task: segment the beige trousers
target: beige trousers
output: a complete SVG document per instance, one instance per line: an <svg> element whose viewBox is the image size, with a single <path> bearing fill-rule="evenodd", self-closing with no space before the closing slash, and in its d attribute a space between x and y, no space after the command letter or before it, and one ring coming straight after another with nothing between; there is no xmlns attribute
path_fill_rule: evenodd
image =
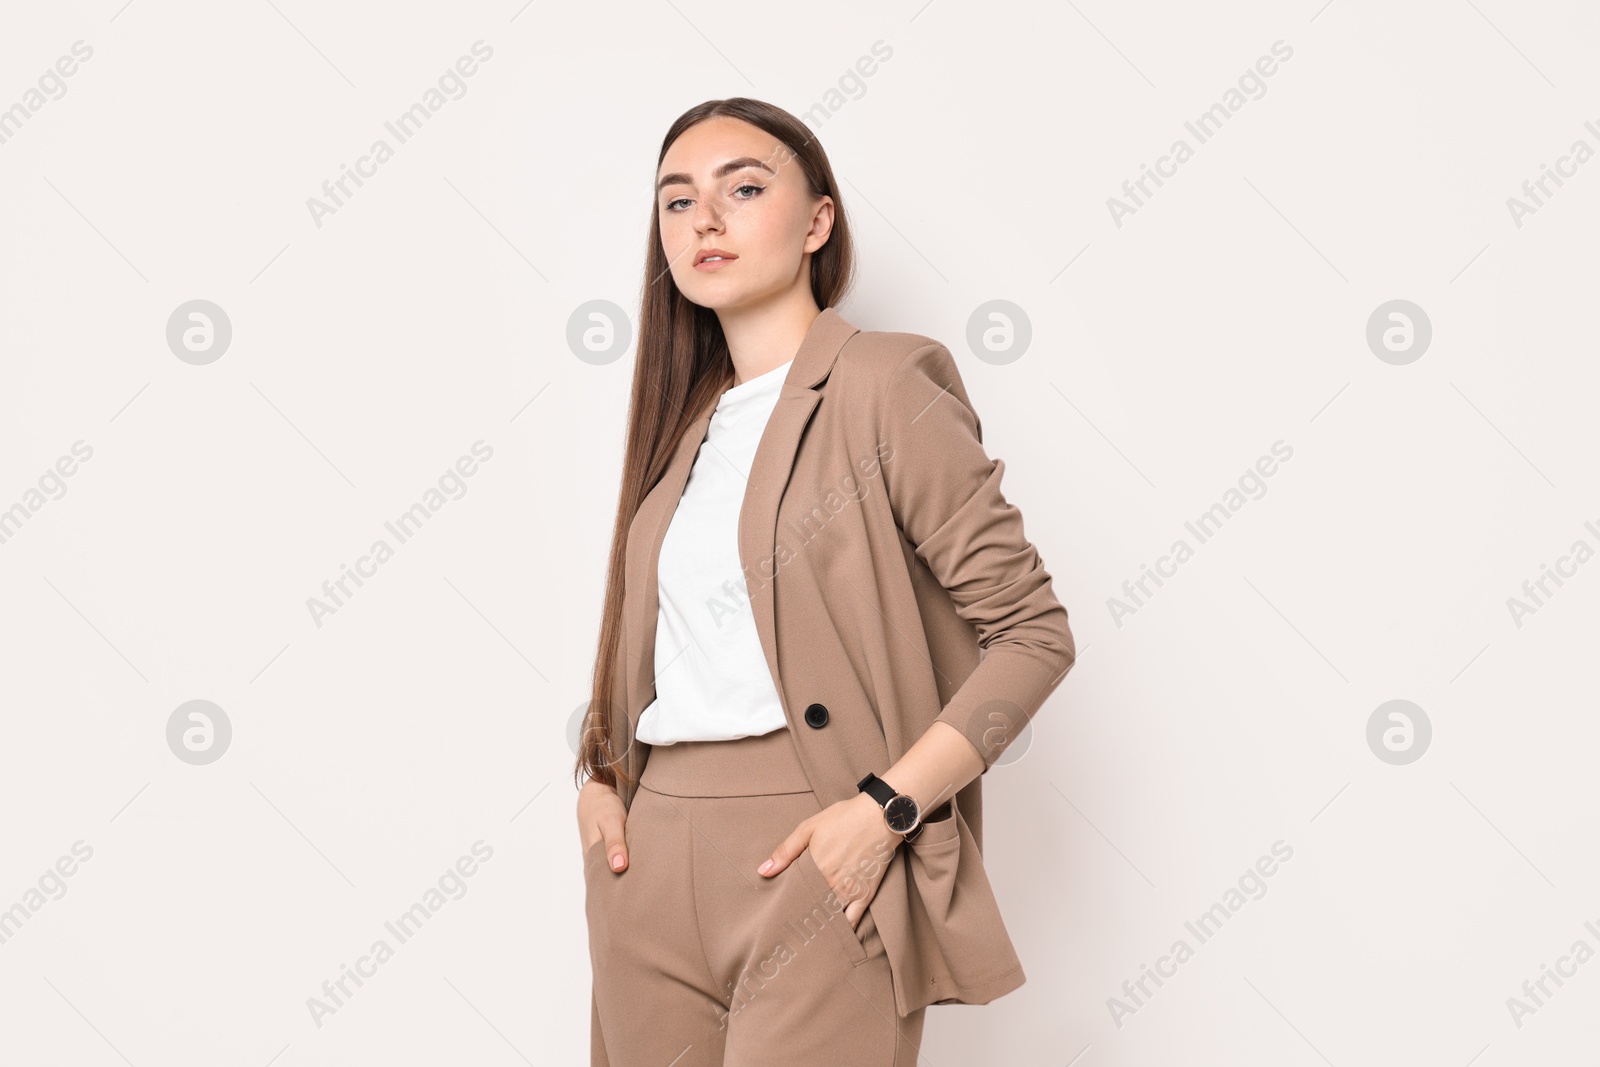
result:
<svg viewBox="0 0 1600 1067"><path fill-rule="evenodd" d="M869 908L854 929L808 851L775 876L758 875L757 868L800 821L822 810L796 755L789 728L731 741L693 741L653 747L625 825L630 864L621 874L608 869L602 840L584 854L586 908L593 975L591 1067L909 1067L916 1062L926 1008L904 1018L897 1016L887 956Z"/></svg>

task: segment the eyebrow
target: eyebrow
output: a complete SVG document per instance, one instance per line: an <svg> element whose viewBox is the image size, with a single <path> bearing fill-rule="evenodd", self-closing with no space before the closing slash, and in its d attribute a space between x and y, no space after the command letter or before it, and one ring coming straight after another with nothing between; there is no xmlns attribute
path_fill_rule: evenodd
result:
<svg viewBox="0 0 1600 1067"><path fill-rule="evenodd" d="M713 179L719 179L739 170L749 167L759 168L775 176L776 172L760 160L754 157L747 156L731 160L720 165L713 173ZM661 176L655 189L659 193L665 186L675 184L693 184L689 175L682 173L671 173Z"/></svg>

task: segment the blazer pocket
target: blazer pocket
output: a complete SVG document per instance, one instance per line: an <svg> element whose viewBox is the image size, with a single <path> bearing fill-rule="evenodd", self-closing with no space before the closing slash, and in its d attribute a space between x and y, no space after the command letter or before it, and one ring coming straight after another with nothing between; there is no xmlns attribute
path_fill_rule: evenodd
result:
<svg viewBox="0 0 1600 1067"><path fill-rule="evenodd" d="M951 995L935 999L958 1003L986 1003L993 996L980 991L1015 980L1021 965L1001 916L979 852L960 811L931 823L911 846L907 859L912 891L911 939L924 959L927 972L947 978Z"/></svg>
<svg viewBox="0 0 1600 1067"><path fill-rule="evenodd" d="M924 822L922 831L915 839L909 842L909 846L922 856L934 852L940 852L959 841L959 830L953 805L945 817L929 822Z"/></svg>

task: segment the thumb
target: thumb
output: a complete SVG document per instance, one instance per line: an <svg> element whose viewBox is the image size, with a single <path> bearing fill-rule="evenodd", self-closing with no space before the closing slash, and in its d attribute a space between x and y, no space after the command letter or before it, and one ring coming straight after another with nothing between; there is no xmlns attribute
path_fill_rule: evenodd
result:
<svg viewBox="0 0 1600 1067"><path fill-rule="evenodd" d="M758 869L758 873L770 878L785 870L792 861L809 845L810 829L802 825L785 838Z"/></svg>
<svg viewBox="0 0 1600 1067"><path fill-rule="evenodd" d="M594 825L600 832L601 851L607 856L606 865L614 871L620 871L627 866L627 849L623 823L621 819L607 812L596 819Z"/></svg>
<svg viewBox="0 0 1600 1067"><path fill-rule="evenodd" d="M626 868L628 861L626 841L623 829L619 826L614 829L608 826L604 834L606 841L604 848L608 856L607 865L614 871L620 871Z"/></svg>

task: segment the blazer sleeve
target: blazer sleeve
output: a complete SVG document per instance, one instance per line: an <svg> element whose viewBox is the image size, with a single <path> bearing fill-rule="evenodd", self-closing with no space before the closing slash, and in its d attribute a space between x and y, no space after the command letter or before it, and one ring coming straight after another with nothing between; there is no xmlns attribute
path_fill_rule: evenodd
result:
<svg viewBox="0 0 1600 1067"><path fill-rule="evenodd" d="M989 457L982 443L981 426L949 349L935 341L910 352L890 375L880 409L880 450L884 483L895 519L919 557L948 592L959 615L975 627L983 653L980 662L937 716L964 735L983 759L985 773L1021 732L1076 660L1067 611L1058 600L1038 552L1026 538L1020 511L1006 500L1000 487L1005 461Z"/></svg>

